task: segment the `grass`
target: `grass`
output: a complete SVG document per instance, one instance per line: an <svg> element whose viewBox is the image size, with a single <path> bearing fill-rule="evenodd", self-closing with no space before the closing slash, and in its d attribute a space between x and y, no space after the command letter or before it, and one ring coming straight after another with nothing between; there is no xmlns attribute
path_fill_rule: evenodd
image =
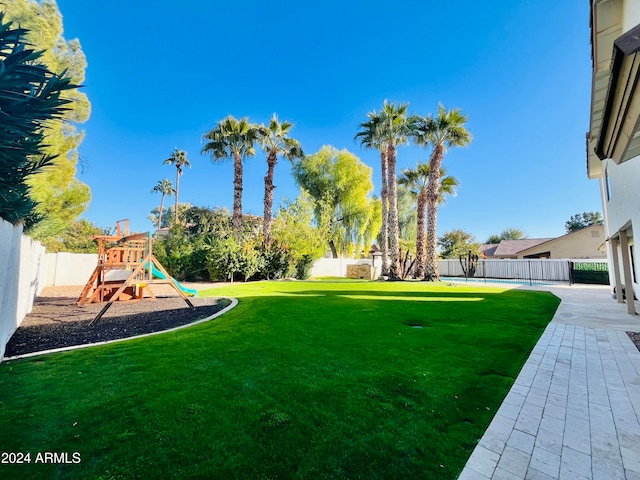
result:
<svg viewBox="0 0 640 480"><path fill-rule="evenodd" d="M0 437L3 452L31 452L31 464L0 466L0 478L202 478L285 479L289 478L438 479L456 478L560 301L549 293L420 283L339 282L323 280L306 282L263 282L212 289L209 294L236 296L240 302L236 308L217 320L173 333L100 347L0 364ZM80 452L79 464L35 464L37 452Z"/></svg>

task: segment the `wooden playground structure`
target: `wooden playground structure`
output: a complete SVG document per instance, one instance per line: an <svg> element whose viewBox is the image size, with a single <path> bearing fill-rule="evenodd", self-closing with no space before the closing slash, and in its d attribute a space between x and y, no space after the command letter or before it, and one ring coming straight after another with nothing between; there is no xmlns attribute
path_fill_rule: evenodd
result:
<svg viewBox="0 0 640 480"><path fill-rule="evenodd" d="M195 291L186 289L173 279L155 257L153 253L153 239L149 233L129 235L129 220L125 219L117 222L115 235L104 235L91 237L98 241L98 263L77 301L79 306L89 303L106 303L96 317L92 320L91 325L101 318L115 301L135 301L147 298L155 300L156 298L150 286L160 284L171 285L184 300L190 308L195 308L185 294L196 295Z"/></svg>

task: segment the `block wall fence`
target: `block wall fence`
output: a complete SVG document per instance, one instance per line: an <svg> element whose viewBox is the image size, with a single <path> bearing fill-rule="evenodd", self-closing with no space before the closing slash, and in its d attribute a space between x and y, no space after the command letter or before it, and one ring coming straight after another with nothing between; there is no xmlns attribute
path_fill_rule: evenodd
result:
<svg viewBox="0 0 640 480"><path fill-rule="evenodd" d="M23 234L23 229L0 218L0 361L4 356L6 344L27 315L32 309L34 300L42 291L45 286L64 285L84 285L97 264L97 254L46 253L45 248L38 242Z"/></svg>

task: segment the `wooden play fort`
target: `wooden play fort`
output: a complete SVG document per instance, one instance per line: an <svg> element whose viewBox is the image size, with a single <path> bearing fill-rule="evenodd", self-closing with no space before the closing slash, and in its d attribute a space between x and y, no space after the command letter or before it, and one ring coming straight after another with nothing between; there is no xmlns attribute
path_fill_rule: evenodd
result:
<svg viewBox="0 0 640 480"><path fill-rule="evenodd" d="M153 254L153 239L149 233L137 234L129 234L129 223L127 219L116 222L116 235L104 235L91 237L98 242L98 263L82 292L77 302L79 306L89 303L106 303L103 308L91 323L100 319L115 301L133 301L147 298L156 299L150 285L164 284L172 286L184 300L191 309L195 308L186 296L196 296L197 292L184 287L171 277Z"/></svg>

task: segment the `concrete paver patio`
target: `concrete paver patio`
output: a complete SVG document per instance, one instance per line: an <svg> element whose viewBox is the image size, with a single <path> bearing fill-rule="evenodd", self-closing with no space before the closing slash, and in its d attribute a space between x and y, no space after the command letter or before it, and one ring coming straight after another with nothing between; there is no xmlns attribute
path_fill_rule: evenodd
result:
<svg viewBox="0 0 640 480"><path fill-rule="evenodd" d="M640 353L625 332L640 331L640 316L628 315L625 305L612 300L610 287L575 286L538 288L550 291L559 297L562 301L554 317L537 343L511 389L460 475L459 480L548 479L640 480Z"/></svg>

